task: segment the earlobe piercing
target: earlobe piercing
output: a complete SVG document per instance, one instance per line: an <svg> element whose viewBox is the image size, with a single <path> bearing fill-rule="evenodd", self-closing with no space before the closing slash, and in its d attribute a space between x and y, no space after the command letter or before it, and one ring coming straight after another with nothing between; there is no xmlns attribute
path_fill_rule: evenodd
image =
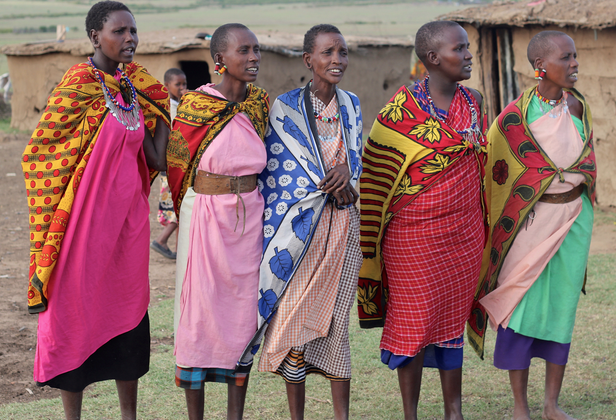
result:
<svg viewBox="0 0 616 420"><path fill-rule="evenodd" d="M214 73L220 76L221 75L227 70L227 66L225 65L221 65L219 62L215 63Z"/></svg>
<svg viewBox="0 0 616 420"><path fill-rule="evenodd" d="M546 70L542 69L535 68L535 79L538 80L543 80L543 76L544 78L546 74Z"/></svg>

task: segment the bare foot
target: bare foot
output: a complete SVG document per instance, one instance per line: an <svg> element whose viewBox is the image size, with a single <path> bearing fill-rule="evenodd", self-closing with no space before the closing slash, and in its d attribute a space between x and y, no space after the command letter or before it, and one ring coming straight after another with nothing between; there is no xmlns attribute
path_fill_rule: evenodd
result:
<svg viewBox="0 0 616 420"><path fill-rule="evenodd" d="M542 420L577 420L570 416L557 406L552 408L545 407L542 416Z"/></svg>
<svg viewBox="0 0 616 420"><path fill-rule="evenodd" d="M528 408L529 407L514 407L513 420L531 420L530 416L530 412Z"/></svg>

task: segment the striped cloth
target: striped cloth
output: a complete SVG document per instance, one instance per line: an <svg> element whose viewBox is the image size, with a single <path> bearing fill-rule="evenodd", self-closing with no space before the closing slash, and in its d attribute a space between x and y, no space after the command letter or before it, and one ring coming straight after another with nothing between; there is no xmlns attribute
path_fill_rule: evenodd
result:
<svg viewBox="0 0 616 420"><path fill-rule="evenodd" d="M232 384L239 387L243 386L249 373L244 373L234 372L233 370L218 368L209 368L183 367L176 365L175 380L177 386L184 389L192 389L196 390L204 388L204 382L210 382L225 383Z"/></svg>
<svg viewBox="0 0 616 420"><path fill-rule="evenodd" d="M305 346L300 346L292 348L292 349L274 373L281 376L288 383L299 384L305 382L307 375L310 374L315 373L320 375L331 381L349 381L351 378L342 378L329 374L325 371L305 361Z"/></svg>

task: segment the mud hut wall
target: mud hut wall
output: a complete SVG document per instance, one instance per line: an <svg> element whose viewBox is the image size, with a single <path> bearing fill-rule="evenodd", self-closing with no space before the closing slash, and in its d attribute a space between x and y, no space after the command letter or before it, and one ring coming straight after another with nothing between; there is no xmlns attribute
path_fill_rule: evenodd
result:
<svg viewBox="0 0 616 420"><path fill-rule="evenodd" d="M166 54L135 54L134 60L145 67L147 71L163 83L165 72L170 68L181 68L180 62L185 61L205 61L210 69L212 79L215 84L221 79L212 73L215 65L210 55L210 49L196 48L194 49L188 49Z"/></svg>
<svg viewBox="0 0 616 420"><path fill-rule="evenodd" d="M37 124L42 112L46 106L48 97L53 90L61 80L68 68L82 61L84 57L79 57L64 53L55 53L46 55L30 56L8 56L8 66L13 88L11 127L31 132Z"/></svg>
<svg viewBox="0 0 616 420"><path fill-rule="evenodd" d="M270 98L270 102L272 105L276 97L288 91L307 84L311 77L311 73L305 66L301 57L290 57L269 51L261 51L261 59L258 78L256 84L266 90Z"/></svg>
<svg viewBox="0 0 616 420"><path fill-rule="evenodd" d="M596 31L587 29L561 28L556 26L546 27L531 26L523 28L517 28L513 30L513 41L512 45L516 59L514 69L517 74L521 89L525 89L535 84L533 68L526 58L526 49L531 38L537 33L543 30L558 30L566 33L575 41L579 65L579 75L576 87L585 97L589 105L593 119L594 141L598 167L597 190L597 197L600 204L605 205L616 205L616 152L616 83L616 50L613 43L616 38L616 28L610 28Z"/></svg>
<svg viewBox="0 0 616 420"><path fill-rule="evenodd" d="M340 87L356 94L360 100L367 133L377 114L399 87L409 82L411 48L390 46L388 47L366 47L352 50L349 55L349 65ZM34 129L46 104L48 96L61 80L67 69L76 64L85 61L86 57L60 53L33 56L8 56L9 69L14 85L13 108L11 127L29 131ZM289 90L305 85L311 79L311 73L304 65L301 57L290 57L263 50L259 76L256 83L267 90L272 101L279 95ZM212 73L214 66L208 48L182 50L167 54L135 54L135 60L141 64L155 77L162 81L165 71L172 67L180 67L180 61L206 61ZM222 78L211 73L212 83L218 83Z"/></svg>
<svg viewBox="0 0 616 420"><path fill-rule="evenodd" d="M362 111L364 131L364 135L367 135L377 115L385 105L394 95L401 86L409 84L410 72L411 48L388 46L390 47L379 47L361 48L349 54L349 64L343 80L340 84L340 88L353 92L359 97Z"/></svg>

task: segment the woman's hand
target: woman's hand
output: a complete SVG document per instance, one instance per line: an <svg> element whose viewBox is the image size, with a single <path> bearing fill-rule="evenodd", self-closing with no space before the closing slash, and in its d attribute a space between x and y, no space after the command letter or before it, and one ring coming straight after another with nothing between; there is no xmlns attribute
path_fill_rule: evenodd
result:
<svg viewBox="0 0 616 420"><path fill-rule="evenodd" d="M344 206L355 203L359 196L356 190L350 185L350 173L346 164L339 164L330 170L317 186L326 193L333 195L339 205Z"/></svg>
<svg viewBox="0 0 616 420"><path fill-rule="evenodd" d="M167 168L166 155L166 151L170 130L160 117L158 117L154 136L153 138L148 128L144 127L145 136L144 136L143 147L147 164L150 169L158 171L165 171Z"/></svg>

